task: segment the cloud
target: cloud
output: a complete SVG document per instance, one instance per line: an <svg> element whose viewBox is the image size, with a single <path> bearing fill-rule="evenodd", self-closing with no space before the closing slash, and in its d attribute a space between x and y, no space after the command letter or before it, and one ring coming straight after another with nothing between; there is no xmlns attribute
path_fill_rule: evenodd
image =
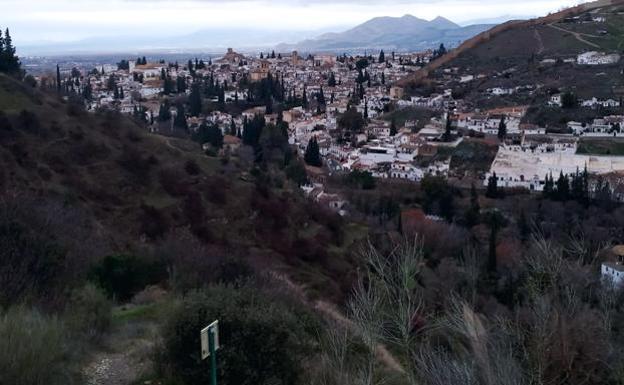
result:
<svg viewBox="0 0 624 385"><path fill-rule="evenodd" d="M166 36L182 35L200 30L225 28L230 29L243 28L247 29L290 30L342 29L356 25L376 16L400 16L409 14L429 20L441 15L457 22L505 15L544 14L562 7L576 4L578 0L527 0L520 2L516 0L297 0L108 0L104 2L100 0L0 0L2 15L0 22L14 30L15 41L52 40L76 40L95 36L160 34Z"/></svg>

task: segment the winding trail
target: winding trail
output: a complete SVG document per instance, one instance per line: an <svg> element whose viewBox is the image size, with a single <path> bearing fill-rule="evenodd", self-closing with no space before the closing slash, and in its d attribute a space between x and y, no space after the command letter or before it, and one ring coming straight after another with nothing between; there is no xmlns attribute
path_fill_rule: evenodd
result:
<svg viewBox="0 0 624 385"><path fill-rule="evenodd" d="M142 323L130 322L122 325L108 335L103 342L103 346L92 356L83 370L83 374L86 385L130 385L139 380L144 374L149 373L152 366L150 358L157 334L155 324L149 323Z"/></svg>
<svg viewBox="0 0 624 385"><path fill-rule="evenodd" d="M326 319L336 322L339 325L357 333L356 325L350 320L332 304L323 300L316 300L312 302L306 299L305 292L303 287L295 283L287 276L272 270L271 274L274 278L282 282L305 303L309 304ZM401 373L406 371L384 344L378 344L376 348L377 359L388 368Z"/></svg>
<svg viewBox="0 0 624 385"><path fill-rule="evenodd" d="M538 46L537 55L541 55L544 51L545 49L541 35L538 29L536 28L534 28L534 34L536 41L537 39Z"/></svg>
<svg viewBox="0 0 624 385"><path fill-rule="evenodd" d="M591 46L595 48L601 48L600 46L596 44L584 39L583 36L590 37L598 37L600 36L585 34L568 30L560 27L553 24L547 24L552 28L557 29L557 30L572 34L575 38L581 42Z"/></svg>

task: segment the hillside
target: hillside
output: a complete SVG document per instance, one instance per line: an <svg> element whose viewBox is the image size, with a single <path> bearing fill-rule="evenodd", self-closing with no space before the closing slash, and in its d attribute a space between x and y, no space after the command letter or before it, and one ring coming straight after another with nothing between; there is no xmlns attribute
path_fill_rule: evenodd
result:
<svg viewBox="0 0 624 385"><path fill-rule="evenodd" d="M408 86L428 77L439 68L460 67L461 71L487 73L492 70L500 72L512 68L517 73L526 73L528 64L538 64L545 59L576 59L576 55L588 51L621 52L624 47L624 16L622 12L624 2L620 0L603 0L584 4L542 17L525 21L510 21L487 30L466 41L446 55L434 61L422 70L403 80L399 85ZM576 80L587 79L594 83L592 77L572 73L564 78ZM536 76L540 79L555 79L559 78L546 71ZM608 67L605 79L610 79L611 72ZM583 88L583 84L578 84L579 88Z"/></svg>
<svg viewBox="0 0 624 385"><path fill-rule="evenodd" d="M344 225L338 216L307 201L280 173L268 171L248 173L250 165L234 157L226 160L205 156L195 142L149 134L132 121L115 113L86 114L76 105L42 93L0 74L0 154L3 164L0 174L0 189L3 199L18 207L55 207L79 215L89 251L80 257L85 270L109 253L131 253L168 244L195 245L203 251L192 264L198 280L225 260L240 259L254 269L287 271L308 284L311 290L335 297L348 288L348 280L329 279L331 275L349 276L348 258L341 257L353 239L351 228ZM189 270L191 261L171 255L173 265ZM74 228L73 223L57 223L56 229L66 237ZM190 252L183 248L174 252L186 255ZM340 264L332 260L341 255ZM41 211L43 218L50 214Z"/></svg>
<svg viewBox="0 0 624 385"><path fill-rule="evenodd" d="M391 49L399 51L413 51L438 47L440 43L450 46L456 46L465 40L491 27L491 25L473 25L462 27L442 17L438 17L430 21L420 19L411 15L405 15L401 17L381 17L375 18L346 31L339 33L330 33L294 44L283 44L277 47L281 51L296 49L303 51L334 51L358 49Z"/></svg>

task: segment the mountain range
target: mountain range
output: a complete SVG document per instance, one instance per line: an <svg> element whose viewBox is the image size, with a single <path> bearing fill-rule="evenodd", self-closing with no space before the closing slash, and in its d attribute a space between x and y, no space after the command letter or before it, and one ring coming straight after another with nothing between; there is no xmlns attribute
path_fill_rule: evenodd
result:
<svg viewBox="0 0 624 385"><path fill-rule="evenodd" d="M440 43L450 47L457 46L466 39L491 28L494 24L483 24L469 25L463 27L443 17L439 16L430 21L424 20L411 15L405 15L401 17L380 17L372 19L362 24L341 33L327 33L312 39L307 39L295 44L281 44L277 47L279 51L284 51L296 49L302 51L344 51L363 49L384 49L400 51L411 51L437 47Z"/></svg>
<svg viewBox="0 0 624 385"><path fill-rule="evenodd" d="M281 52L296 50L308 52L328 51L332 52L353 51L371 49L382 49L400 51L409 51L435 48L442 43L449 47L456 47L462 42L502 22L513 19L520 19L525 17L503 16L492 19L484 19L465 22L459 25L443 17L438 17L429 21L409 15L399 17L377 17L342 32L328 32L335 29L329 28L318 30L262 30L246 28L233 28L227 29L207 28L188 34L176 36L155 37L151 35L121 36L97 36L82 40L67 42L40 41L20 44L19 55L95 54L163 52L194 52L215 53L222 52L225 48L232 47L244 52L251 52L261 49L275 49Z"/></svg>

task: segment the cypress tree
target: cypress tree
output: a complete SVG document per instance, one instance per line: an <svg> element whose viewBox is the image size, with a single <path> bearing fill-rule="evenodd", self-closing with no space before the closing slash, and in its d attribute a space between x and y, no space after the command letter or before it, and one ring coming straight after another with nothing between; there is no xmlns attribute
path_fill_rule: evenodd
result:
<svg viewBox="0 0 624 385"><path fill-rule="evenodd" d="M190 115L196 117L200 115L202 111L202 101L199 83L194 81L191 87L191 92L189 96L190 111Z"/></svg>
<svg viewBox="0 0 624 385"><path fill-rule="evenodd" d="M556 196L558 200L565 201L569 199L570 195L570 186L568 177L564 175L562 171L561 170L559 178L556 183Z"/></svg>
<svg viewBox="0 0 624 385"><path fill-rule="evenodd" d="M336 81L335 76L333 72L331 72L329 77L328 84L329 87L335 87L336 85Z"/></svg>
<svg viewBox="0 0 624 385"><path fill-rule="evenodd" d="M379 55L379 59L378 62L380 63L384 63L385 61L385 55L383 50L381 50Z"/></svg>
<svg viewBox="0 0 624 385"><path fill-rule="evenodd" d="M176 116L174 120L174 127L181 129L187 130L188 129L188 125L187 125L185 108L183 103L177 103L179 104L175 107L177 108L177 112Z"/></svg>
<svg viewBox="0 0 624 385"><path fill-rule="evenodd" d="M498 131L497 135L500 140L502 140L506 137L507 133L507 129L505 121L505 116L503 116L499 124Z"/></svg>
<svg viewBox="0 0 624 385"><path fill-rule="evenodd" d="M60 70L59 66L57 63L56 70L56 81L57 91L60 95L61 91L61 85Z"/></svg>
<svg viewBox="0 0 624 385"><path fill-rule="evenodd" d="M488 179L488 183L486 191L486 197L494 199L498 197L498 188L497 183L498 179L495 172Z"/></svg>
<svg viewBox="0 0 624 385"><path fill-rule="evenodd" d="M304 161L309 165L317 167L322 167L322 161L320 155L319 147L315 136L308 142L304 156Z"/></svg>
<svg viewBox="0 0 624 385"><path fill-rule="evenodd" d="M396 135L398 131L397 130L395 118L393 117L391 122L390 131L390 136L392 136L392 137Z"/></svg>
<svg viewBox="0 0 624 385"><path fill-rule="evenodd" d="M546 175L545 180L544 186L542 194L544 198L548 199L552 199L553 198L554 186L554 182L552 176L552 174L548 175Z"/></svg>
<svg viewBox="0 0 624 385"><path fill-rule="evenodd" d="M170 120L171 118L170 105L168 100L165 100L160 106L157 120L160 122L166 122Z"/></svg>

